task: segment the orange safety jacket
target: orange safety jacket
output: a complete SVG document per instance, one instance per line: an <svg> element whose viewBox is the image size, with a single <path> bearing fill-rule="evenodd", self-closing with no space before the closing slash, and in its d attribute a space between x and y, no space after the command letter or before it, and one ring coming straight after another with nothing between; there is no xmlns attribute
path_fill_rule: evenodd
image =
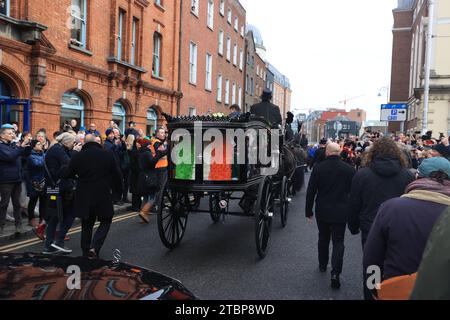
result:
<svg viewBox="0 0 450 320"><path fill-rule="evenodd" d="M167 168L168 166L168 157L166 156L164 157L162 157L157 163L155 167L155 169L160 169ZM160 143L161 145L162 141L156 138L153 138L149 147L152 153L153 157L157 156L156 155L156 151L155 144Z"/></svg>

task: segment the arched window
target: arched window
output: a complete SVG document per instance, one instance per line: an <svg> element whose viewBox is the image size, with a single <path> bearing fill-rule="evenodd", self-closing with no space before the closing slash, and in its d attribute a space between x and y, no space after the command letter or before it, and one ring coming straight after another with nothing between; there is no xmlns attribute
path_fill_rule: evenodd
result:
<svg viewBox="0 0 450 320"><path fill-rule="evenodd" d="M62 97L61 108L60 123L61 129L67 121L68 124L74 118L77 122L79 128L84 126L84 102L79 96L74 93L70 93L66 92Z"/></svg>
<svg viewBox="0 0 450 320"><path fill-rule="evenodd" d="M7 84L4 80L0 78L0 98L10 98L11 94L11 91L8 85Z"/></svg>
<svg viewBox="0 0 450 320"><path fill-rule="evenodd" d="M122 104L123 103L117 102L113 105L113 111L112 118L118 126L122 134L123 133L125 132L126 118L126 113L125 109Z"/></svg>
<svg viewBox="0 0 450 320"><path fill-rule="evenodd" d="M146 132L147 136L151 136L156 132L157 126L157 115L156 111L152 108L149 108L147 112L147 119Z"/></svg>

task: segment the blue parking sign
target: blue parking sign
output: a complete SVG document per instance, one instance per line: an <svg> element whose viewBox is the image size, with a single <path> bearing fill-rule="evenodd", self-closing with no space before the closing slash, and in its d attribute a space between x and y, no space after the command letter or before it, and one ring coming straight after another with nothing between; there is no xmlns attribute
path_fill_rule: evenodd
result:
<svg viewBox="0 0 450 320"><path fill-rule="evenodd" d="M398 110L391 110L391 116L397 116L398 114Z"/></svg>

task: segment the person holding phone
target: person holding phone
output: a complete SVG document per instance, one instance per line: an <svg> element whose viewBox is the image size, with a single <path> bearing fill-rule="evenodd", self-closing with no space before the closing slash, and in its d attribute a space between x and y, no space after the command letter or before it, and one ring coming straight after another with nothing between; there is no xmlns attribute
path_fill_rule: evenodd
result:
<svg viewBox="0 0 450 320"><path fill-rule="evenodd" d="M9 124L5 124L0 129L0 203L0 237L3 236L7 210L11 198L13 206L16 230L16 234L21 234L22 228L20 197L22 189L22 157L28 157L31 153L30 139L26 137L20 145L13 143L16 137L14 127Z"/></svg>

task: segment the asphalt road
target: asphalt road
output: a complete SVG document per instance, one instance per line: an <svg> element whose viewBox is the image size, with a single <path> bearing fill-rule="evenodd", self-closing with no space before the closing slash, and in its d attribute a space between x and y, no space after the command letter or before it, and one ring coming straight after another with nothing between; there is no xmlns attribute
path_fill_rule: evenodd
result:
<svg viewBox="0 0 450 320"><path fill-rule="evenodd" d="M208 214L192 214L189 219L186 235L180 247L173 251L168 251L162 244L159 238L155 215L149 225L143 225L137 216L117 220L113 225L102 252L102 259L112 260L115 249L120 249L123 261L158 271L179 280L188 288L202 299L225 300L269 300L273 299L290 300L362 300L362 255L359 237L352 236L347 232L343 274L341 275L342 287L339 291L330 290L330 274L321 274L318 270L317 245L318 234L316 224L308 222L304 217L305 189L291 202L288 226L282 230L279 216L275 216L270 244L270 250L265 260L258 260L254 239L254 219L238 217L227 217L224 223L213 224ZM73 256L82 254L79 248L80 234L75 232L66 244L74 250ZM42 248L42 243L29 245L24 244L15 252L39 252Z"/></svg>

